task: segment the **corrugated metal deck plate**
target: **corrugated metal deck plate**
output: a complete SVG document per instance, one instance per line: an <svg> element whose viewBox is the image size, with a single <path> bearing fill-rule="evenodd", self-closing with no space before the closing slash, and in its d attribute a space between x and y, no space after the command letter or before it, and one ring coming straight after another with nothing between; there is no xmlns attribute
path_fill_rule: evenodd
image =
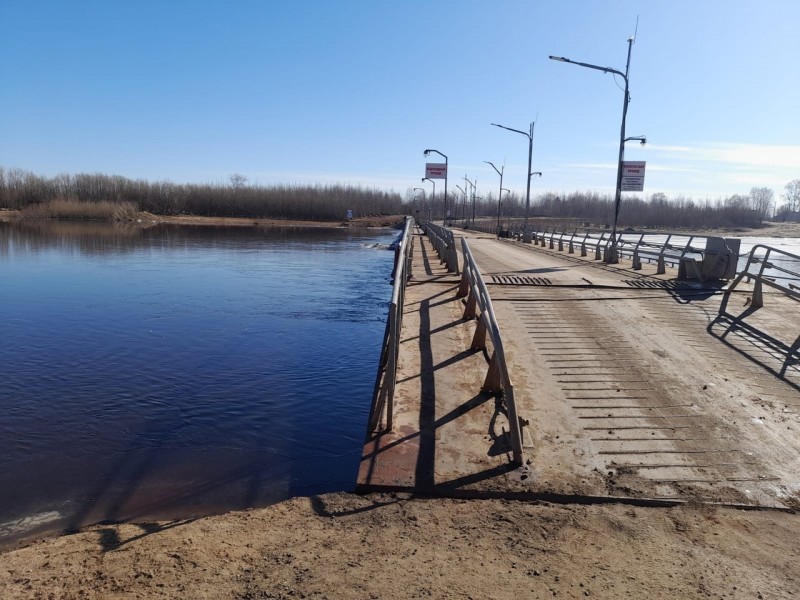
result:
<svg viewBox="0 0 800 600"><path fill-rule="evenodd" d="M652 280L639 279L635 280L625 280L624 283L632 288L647 289L685 289L702 290L707 288L701 284L677 281L668 281ZM717 288L708 287L707 289L712 290Z"/></svg>
<svg viewBox="0 0 800 600"><path fill-rule="evenodd" d="M502 285L525 286L548 286L553 284L548 278L540 277L519 276L501 275L492 275L492 283Z"/></svg>

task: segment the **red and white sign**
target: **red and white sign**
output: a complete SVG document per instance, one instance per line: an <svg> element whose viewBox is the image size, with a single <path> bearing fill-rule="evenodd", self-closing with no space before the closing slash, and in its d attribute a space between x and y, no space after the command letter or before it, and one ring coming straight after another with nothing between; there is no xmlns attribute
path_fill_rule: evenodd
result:
<svg viewBox="0 0 800 600"><path fill-rule="evenodd" d="M623 161L621 184L621 191L639 192L643 191L644 185L646 161Z"/></svg>
<svg viewBox="0 0 800 600"><path fill-rule="evenodd" d="M447 179L447 163L426 163L426 173L425 177L431 179Z"/></svg>

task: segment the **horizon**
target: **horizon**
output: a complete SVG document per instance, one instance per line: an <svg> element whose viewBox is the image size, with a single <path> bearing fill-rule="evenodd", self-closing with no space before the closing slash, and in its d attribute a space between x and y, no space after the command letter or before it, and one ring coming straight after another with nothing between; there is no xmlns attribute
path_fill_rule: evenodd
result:
<svg viewBox="0 0 800 600"><path fill-rule="evenodd" d="M800 176L799 82L788 76L800 61L800 47L792 28L800 18L800 5L788 0L771 0L755 8L743 0L714 6L680 1L663 7L626 0L607 7L579 0L546 7L516 0L490 9L478 2L406 3L400 7L350 0L348 10L316 0L287 6L245 1L233 7L215 1L112 5L86 0L67 5L45 0L0 7L0 16L13 25L0 41L0 51L8 58L0 107L0 164L51 178L59 174L96 173L179 184L217 184L240 172L254 185L350 185L401 193L421 185L427 147L447 153L453 187L466 173L482 196L498 191L499 178L483 160L506 166L503 186L524 197L528 141L520 135L491 127L492 122L523 130L535 120L532 170L544 173L531 181L531 194L614 193L623 94L612 75L549 60L549 54L624 71L628 37L636 33L631 59L627 136L646 135L648 145L627 144L625 159L647 161L644 198L657 193L707 202L749 192L752 187L770 187L779 206L785 185Z"/></svg>
<svg viewBox="0 0 800 600"><path fill-rule="evenodd" d="M267 183L253 182L248 179L235 185L230 177L241 174L233 173L221 180L211 181L184 181L180 182L167 179L152 180L143 178L131 178L115 173L90 172L60 173L49 175L34 172L23 168L0 165L0 174L16 170L24 173L51 179L61 176L73 177L86 175L112 178L121 177L133 182L141 182L149 185L166 184L180 186L187 186L231 188L237 185L254 189L267 189L279 187L296 188L334 187L351 188L381 193L398 194L403 202L410 202L416 197L410 186L405 190L395 190L366 185L336 181L295 183L276 181ZM531 201L548 196L565 197L583 194L588 195L598 195L603 199L614 201L614 190L554 190L546 189L535 191L531 190ZM664 194L668 201L679 200L687 200L700 203L708 203L721 202L737 194L722 196L701 198L679 194L674 195ZM517 202L525 202L525 189L512 191L511 197ZM495 200L497 190L487 189L484 196L479 196L477 200L484 202L488 196ZM622 199L636 198L640 196L638 192L622 192ZM780 208L783 194L776 191L774 209ZM649 202L652 196L664 193L663 192L644 193L644 199ZM750 189L737 195L749 197ZM442 189L437 189L436 198L441 199ZM447 191L450 196L457 192L453 190ZM508 198L507 192L502 198Z"/></svg>

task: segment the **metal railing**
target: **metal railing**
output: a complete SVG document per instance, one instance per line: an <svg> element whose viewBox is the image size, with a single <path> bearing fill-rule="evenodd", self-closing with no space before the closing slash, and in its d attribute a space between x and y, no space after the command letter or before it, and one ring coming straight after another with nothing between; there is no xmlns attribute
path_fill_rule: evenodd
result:
<svg viewBox="0 0 800 600"><path fill-rule="evenodd" d="M394 395L397 377L397 368L406 284L411 275L411 262L413 243L411 232L414 222L413 217L406 217L403 233L396 248L393 274L393 288L374 391L367 431L367 437L378 430L383 416L385 421L384 430L391 431L393 424L393 413Z"/></svg>
<svg viewBox="0 0 800 600"><path fill-rule="evenodd" d="M744 268L726 290L720 308L720 314L725 311L730 294L745 278L754 282L754 286L750 306L755 309L763 306L763 286L766 285L783 292L788 296L800 299L800 256L785 251L761 244L757 244L751 250Z"/></svg>
<svg viewBox="0 0 800 600"><path fill-rule="evenodd" d="M457 296L467 298L463 319L476 319L477 327L471 343L471 349L478 350L487 349L487 334L491 342L492 352L486 377L481 392L502 395L507 412L512 450L513 461L517 466L523 463L522 423L517 412L513 386L509 374L499 327L488 291L465 238L461 237L461 243L464 260L462 276Z"/></svg>
<svg viewBox="0 0 800 600"><path fill-rule="evenodd" d="M459 275L458 255L453 234L450 229L436 225L430 222L425 222L422 226L429 239L436 250L441 262L445 264L449 272L453 272Z"/></svg>
<svg viewBox="0 0 800 600"><path fill-rule="evenodd" d="M656 274L665 274L667 265L678 268L678 279L696 279L702 281L710 279L732 279L735 275L740 240L733 238L726 238L667 232L646 232L624 231L617 234L617 249L619 257L630 259L634 270L642 269L643 261L656 264ZM578 250L583 258L593 252L595 260L608 260L612 245L612 234L605 230L563 230L548 227L532 232L533 243L545 247L566 251L571 254Z"/></svg>
<svg viewBox="0 0 800 600"><path fill-rule="evenodd" d="M713 279L732 279L735 275L740 241L736 239L668 232L652 232L623 231L617 233L617 251L619 257L631 260L634 270L641 270L644 262L656 264L656 274L665 274L667 266L678 267L678 279L696 279L702 281ZM595 260L607 261L612 247L611 231L602 229L577 228L567 229L557 226L537 226L531 233L532 243L572 254L578 252L584 257L592 254ZM473 230L516 239L522 239L521 227L514 228L512 223L509 229L498 229L496 221L479 220L468 227Z"/></svg>

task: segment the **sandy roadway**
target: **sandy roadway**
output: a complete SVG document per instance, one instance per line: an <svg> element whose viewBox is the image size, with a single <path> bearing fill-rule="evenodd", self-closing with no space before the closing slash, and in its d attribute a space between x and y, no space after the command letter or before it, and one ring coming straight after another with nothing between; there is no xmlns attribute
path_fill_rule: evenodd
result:
<svg viewBox="0 0 800 600"><path fill-rule="evenodd" d="M698 506L667 509L638 508L626 506L559 506L500 500L409 499L385 495L363 497L338 494L296 499L262 510L235 513L183 523L148 523L98 527L0 556L0 596L5 600L24 598L94 599L173 598L226 600L310 598L347 599L465 598L484 599L616 598L681 599L790 599L800 594L799 516L775 512L747 512Z"/></svg>
<svg viewBox="0 0 800 600"><path fill-rule="evenodd" d="M488 284L510 359L520 412L531 417L533 486L537 489L570 494L599 494L703 500L789 507L800 507L800 370L796 350L788 350L800 334L797 302L771 294L762 309L744 319L754 331L730 330L730 322L717 320L721 294L700 285L676 286L673 272L656 278L654 266L636 272L623 262L618 268L565 252L494 240L491 236L468 234L469 244ZM748 294L733 295L728 311L743 314ZM774 376L784 367L783 377Z"/></svg>

